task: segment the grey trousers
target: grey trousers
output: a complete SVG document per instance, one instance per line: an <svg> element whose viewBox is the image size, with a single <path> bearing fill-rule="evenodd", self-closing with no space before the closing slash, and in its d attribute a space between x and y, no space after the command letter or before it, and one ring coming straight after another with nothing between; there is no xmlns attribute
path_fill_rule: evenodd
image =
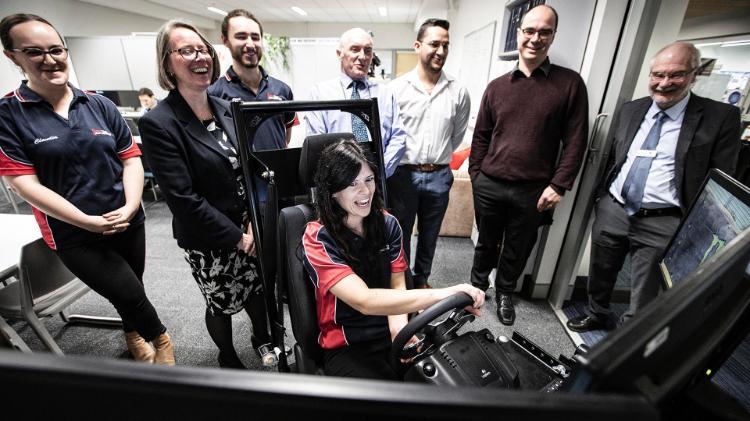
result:
<svg viewBox="0 0 750 421"><path fill-rule="evenodd" d="M629 217L622 206L608 195L600 198L596 205L596 216L593 224L589 279L587 284L589 303L588 314L601 320L611 317L610 301L618 275L628 252L631 258L631 292L629 308L622 317L622 321L626 321L658 296L661 286L661 276L658 265L665 249L679 224L680 220L679 216Z"/></svg>

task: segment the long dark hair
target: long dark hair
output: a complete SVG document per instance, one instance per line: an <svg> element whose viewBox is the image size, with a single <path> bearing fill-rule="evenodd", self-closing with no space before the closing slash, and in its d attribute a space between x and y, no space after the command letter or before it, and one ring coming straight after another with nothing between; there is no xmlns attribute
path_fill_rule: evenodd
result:
<svg viewBox="0 0 750 421"><path fill-rule="evenodd" d="M314 179L315 185L315 205L318 218L330 233L346 259L350 262L358 262L357 258L351 254L349 245L346 239L351 237L351 231L345 224L347 213L337 202L332 195L348 187L354 179L358 176L363 164L368 165L375 175L376 190L373 196L370 214L363 219L365 246L368 250L367 256L374 260L380 250L385 246L384 219L383 213L384 205L379 187L378 172L370 153L363 148L358 142L349 139L339 141L325 148L322 152Z"/></svg>

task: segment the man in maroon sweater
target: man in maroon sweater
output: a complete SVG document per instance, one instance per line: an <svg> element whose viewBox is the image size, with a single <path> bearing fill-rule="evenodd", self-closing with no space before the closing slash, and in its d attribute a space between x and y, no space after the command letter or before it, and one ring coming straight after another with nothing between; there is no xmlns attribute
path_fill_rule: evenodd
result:
<svg viewBox="0 0 750 421"><path fill-rule="evenodd" d="M473 136L469 165L479 232L471 275L472 284L486 290L489 286L488 276L493 268L497 269L495 284L499 318L504 325L512 325L516 317L511 296L537 238L537 230L545 214L553 210L566 190L570 190L578 173L586 146L588 105L586 88L579 74L569 69L551 64L547 53L553 41L558 22L556 10L541 4L529 10L523 18L517 33L519 61L513 70L489 83L482 99Z"/></svg>

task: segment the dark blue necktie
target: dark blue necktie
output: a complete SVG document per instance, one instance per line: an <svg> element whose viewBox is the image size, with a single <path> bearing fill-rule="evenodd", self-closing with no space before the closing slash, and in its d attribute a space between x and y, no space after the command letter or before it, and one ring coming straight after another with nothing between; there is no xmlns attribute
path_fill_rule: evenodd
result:
<svg viewBox="0 0 750 421"><path fill-rule="evenodd" d="M351 113L352 123L352 132L356 140L363 142L368 141L368 131L366 126L364 122L358 117ZM360 99L359 90L360 86L364 85L364 82L360 81L353 81L351 85L352 87L352 92L351 99Z"/></svg>
<svg viewBox="0 0 750 421"><path fill-rule="evenodd" d="M629 215L633 215L638 212L641 207L646 183L654 156L637 156L632 164L622 188L622 196L625 202L624 208ZM656 119L640 149L643 150L655 150L659 142L663 121L666 115L662 110L653 117Z"/></svg>

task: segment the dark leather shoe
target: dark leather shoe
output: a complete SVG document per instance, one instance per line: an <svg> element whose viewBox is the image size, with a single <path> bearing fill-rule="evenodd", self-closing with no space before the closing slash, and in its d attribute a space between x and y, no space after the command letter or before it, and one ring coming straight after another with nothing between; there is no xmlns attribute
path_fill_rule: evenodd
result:
<svg viewBox="0 0 750 421"><path fill-rule="evenodd" d="M499 294L497 297L497 314L502 324L509 326L513 325L515 318L515 312L514 308L510 294Z"/></svg>
<svg viewBox="0 0 750 421"><path fill-rule="evenodd" d="M611 330L614 328L613 324L599 318L588 315L584 315L568 320L566 324L569 329L576 332L587 332L593 330Z"/></svg>
<svg viewBox="0 0 750 421"><path fill-rule="evenodd" d="M237 353L232 353L233 355L224 354L220 350L218 358L219 367L223 368L246 369L244 365L236 354Z"/></svg>

